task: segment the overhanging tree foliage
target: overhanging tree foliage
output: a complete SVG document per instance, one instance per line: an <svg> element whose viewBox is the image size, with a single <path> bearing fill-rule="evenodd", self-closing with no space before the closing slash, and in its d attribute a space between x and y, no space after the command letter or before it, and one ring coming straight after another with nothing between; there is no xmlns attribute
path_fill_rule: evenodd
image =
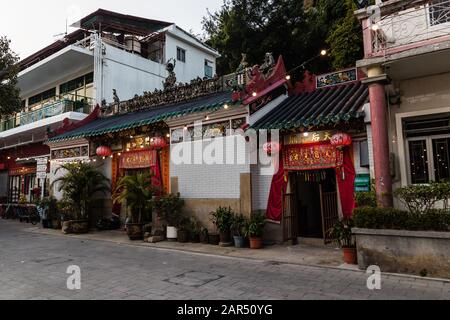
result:
<svg viewBox="0 0 450 320"><path fill-rule="evenodd" d="M329 58L314 60L307 68L315 72L327 71L332 67L337 69L353 65L356 60L361 58L362 34L359 24L352 11L355 7L352 0L327 0L316 0L314 6L305 6L303 1L297 0L225 0L222 8L217 12L208 14L203 20L203 26L210 45L218 49L222 56L218 61L218 73L224 74L235 71L241 59L241 53L246 53L250 64L260 64L266 52L272 52L275 57L282 54L289 68L297 66L319 53L321 49L328 48L333 50Z"/></svg>
<svg viewBox="0 0 450 320"><path fill-rule="evenodd" d="M17 55L10 49L10 41L5 37L0 37L0 119L16 112L20 111L21 107L20 91L17 87L17 80L18 68L17 63L19 59Z"/></svg>

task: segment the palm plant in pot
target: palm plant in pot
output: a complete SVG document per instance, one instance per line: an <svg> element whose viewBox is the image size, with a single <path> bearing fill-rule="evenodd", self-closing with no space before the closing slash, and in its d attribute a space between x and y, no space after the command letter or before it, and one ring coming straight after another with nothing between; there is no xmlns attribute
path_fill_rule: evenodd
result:
<svg viewBox="0 0 450 320"><path fill-rule="evenodd" d="M232 245L231 240L231 228L234 214L233 210L229 207L227 208L223 207L219 207L217 210L211 213L211 219L215 226L219 230L220 240L220 246L227 247Z"/></svg>
<svg viewBox="0 0 450 320"><path fill-rule="evenodd" d="M159 197L155 197L152 202L153 204L153 208L157 211L157 215L167 223L167 239L170 241L176 241L178 237L178 228L182 221L182 211L185 203L183 199L181 199L180 194L171 194Z"/></svg>
<svg viewBox="0 0 450 320"><path fill-rule="evenodd" d="M56 169L55 174L62 170L66 171L64 175L54 181L51 186L58 185L58 191L63 193L63 197L67 200L66 214L71 219L65 221L65 229L67 233L87 233L89 230L89 217L91 205L95 199L95 195L100 193L106 195L110 192L110 181L99 171L99 167L84 163L69 163L62 165Z"/></svg>
<svg viewBox="0 0 450 320"><path fill-rule="evenodd" d="M256 215L252 215L246 229L246 233L250 240L250 248L253 249L261 249L263 246L263 242L262 237L264 229L265 223L265 219L264 215L260 214L254 214Z"/></svg>
<svg viewBox="0 0 450 320"><path fill-rule="evenodd" d="M236 213L233 218L231 227L233 234L235 247L238 248L244 248L245 246L245 231L248 224L248 219L246 218L241 214L237 215Z"/></svg>
<svg viewBox="0 0 450 320"><path fill-rule="evenodd" d="M329 234L331 238L335 239L335 240L343 250L344 262L348 264L357 264L357 256L356 243L353 235L352 234L352 229L354 226L353 220L350 218L345 218L340 220L329 230Z"/></svg>
<svg viewBox="0 0 450 320"><path fill-rule="evenodd" d="M116 187L114 201L121 204L126 204L128 212L128 221L126 225L127 234L130 240L142 240L144 235L144 215L151 211L152 203L151 201L154 195L159 190L152 185L152 173L148 172L135 175L127 176L122 177L118 182Z"/></svg>

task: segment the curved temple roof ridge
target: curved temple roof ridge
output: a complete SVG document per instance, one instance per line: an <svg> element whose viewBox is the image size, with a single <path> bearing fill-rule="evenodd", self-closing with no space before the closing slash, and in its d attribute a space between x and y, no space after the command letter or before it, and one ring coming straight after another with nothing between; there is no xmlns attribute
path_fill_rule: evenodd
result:
<svg viewBox="0 0 450 320"><path fill-rule="evenodd" d="M336 124L354 119L363 118L365 114L362 108L369 100L369 92L367 86L358 81L353 83L320 89L310 92L306 92L290 96L277 107L255 123L252 127L254 129L284 129L307 128L323 125Z"/></svg>

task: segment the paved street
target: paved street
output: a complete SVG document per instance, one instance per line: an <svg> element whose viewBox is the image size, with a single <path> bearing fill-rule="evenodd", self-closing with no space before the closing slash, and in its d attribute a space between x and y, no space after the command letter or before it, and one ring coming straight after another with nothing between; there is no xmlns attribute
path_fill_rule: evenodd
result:
<svg viewBox="0 0 450 320"><path fill-rule="evenodd" d="M382 291L369 291L366 286L367 276L361 272L283 264L232 258L215 257L197 254L176 252L96 241L90 241L58 236L49 236L24 231L27 225L9 221L0 220L0 299L149 299L153 300L166 299L228 299L237 300L262 299L450 299L450 283L405 277L383 275L382 280ZM82 290L72 291L67 289L67 268L73 264L81 268Z"/></svg>

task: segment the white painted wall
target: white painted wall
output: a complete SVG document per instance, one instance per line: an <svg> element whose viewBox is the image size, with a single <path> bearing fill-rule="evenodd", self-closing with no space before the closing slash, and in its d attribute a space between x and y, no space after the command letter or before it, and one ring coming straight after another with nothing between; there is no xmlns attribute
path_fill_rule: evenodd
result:
<svg viewBox="0 0 450 320"><path fill-rule="evenodd" d="M171 145L170 177L178 177L178 184L181 197L188 199L240 199L240 177L241 173L250 173L250 167L248 160L241 161L244 164L226 164L226 160L223 164L195 164L194 159L201 159L202 152L214 140L219 144L223 143L222 148L219 147L215 150L223 150L218 152L217 155L224 154L232 154L232 150L231 141L236 141L235 137L216 138L216 139L175 144ZM192 164L182 164L176 163L176 155L184 153L176 151L181 147L185 148L187 154L192 153L185 158L190 159ZM247 155L247 147L245 144L235 148L235 160L238 156Z"/></svg>
<svg viewBox="0 0 450 320"><path fill-rule="evenodd" d="M267 210L267 206L273 177L272 175L267 175L263 174L259 165L251 165L252 187L252 207L254 211L261 210Z"/></svg>
<svg viewBox="0 0 450 320"><path fill-rule="evenodd" d="M407 185L409 172L407 165L409 161L406 157L406 142L403 135L402 121L408 117L425 116L433 114L446 113L450 113L450 88L447 83L450 83L450 73L401 81L395 84L402 94L400 106L392 106L389 108L390 112L390 136L392 139L390 149L395 155L398 168L395 180L394 188Z"/></svg>
<svg viewBox="0 0 450 320"><path fill-rule="evenodd" d="M177 47L179 47L186 50L186 63L177 60L175 71L178 82L187 83L198 77L203 78L205 75L205 68L204 70L205 59L213 62L213 75L216 74L216 58L214 55L200 49L185 41L181 37L178 37L173 34L168 32L166 35L166 51L165 49L166 60L172 58L177 59Z"/></svg>
<svg viewBox="0 0 450 320"><path fill-rule="evenodd" d="M144 58L136 54L132 54L120 49L114 47L110 45L105 45L106 49L106 53L104 57L103 74L103 95L108 103L113 101L113 89L116 89L121 102L132 98L137 94L142 95L144 91L153 91L156 89L162 89L167 73L163 64L160 64Z"/></svg>

